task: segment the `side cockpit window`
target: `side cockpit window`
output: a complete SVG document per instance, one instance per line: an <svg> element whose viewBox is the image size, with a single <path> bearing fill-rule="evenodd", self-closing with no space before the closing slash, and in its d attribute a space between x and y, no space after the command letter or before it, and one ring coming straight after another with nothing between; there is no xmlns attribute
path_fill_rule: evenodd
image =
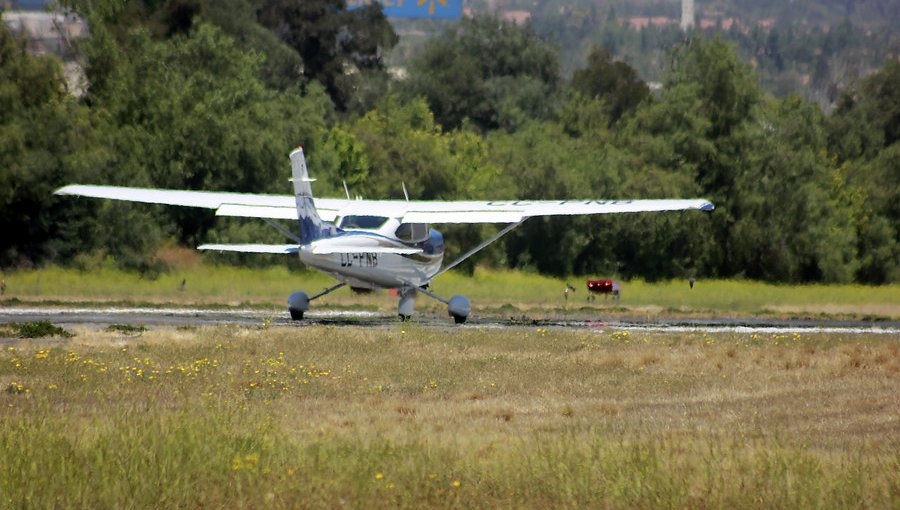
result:
<svg viewBox="0 0 900 510"><path fill-rule="evenodd" d="M430 229L428 224L416 223L402 223L395 232L398 239L407 242L420 242L425 240L428 238Z"/></svg>
<svg viewBox="0 0 900 510"><path fill-rule="evenodd" d="M343 229L352 229L377 230L387 222L388 218L386 217L361 215L348 215L340 219L339 227Z"/></svg>

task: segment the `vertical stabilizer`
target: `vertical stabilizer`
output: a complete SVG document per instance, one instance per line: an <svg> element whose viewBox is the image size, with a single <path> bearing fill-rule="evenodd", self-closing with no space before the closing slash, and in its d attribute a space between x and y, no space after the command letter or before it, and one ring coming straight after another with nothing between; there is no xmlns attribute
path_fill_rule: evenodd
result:
<svg viewBox="0 0 900 510"><path fill-rule="evenodd" d="M300 242L304 245L321 238L333 236L337 233L337 228L330 223L321 220L315 207L310 184L312 180L309 177L302 148L299 147L290 154L292 170L292 179L295 195L300 233Z"/></svg>

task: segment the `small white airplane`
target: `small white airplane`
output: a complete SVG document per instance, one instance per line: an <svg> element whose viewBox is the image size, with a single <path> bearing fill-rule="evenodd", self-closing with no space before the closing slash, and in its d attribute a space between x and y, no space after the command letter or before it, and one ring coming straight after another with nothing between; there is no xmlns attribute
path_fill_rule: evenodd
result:
<svg viewBox="0 0 900 510"><path fill-rule="evenodd" d="M464 323L471 310L469 298L458 295L446 300L427 289L431 281L495 241L531 217L559 215L579 215L653 211L696 210L711 211L715 206L703 199L676 200L446 201L416 201L364 200L313 198L302 147L290 153L294 196L137 188L89 185L69 185L56 190L57 194L214 209L217 216L262 218L294 242L290 244L203 244L197 249L256 253L297 254L305 264L335 278L339 283L312 296L298 290L287 299L291 319L302 320L310 302L346 285L357 291L380 289L398 289L399 298L398 313L402 320L408 320L414 312L413 299L418 292L447 304L449 314L458 323ZM436 223L495 223L508 225L496 234L473 248L443 268L444 243L442 234L428 225ZM275 221L281 219L298 221L299 232L295 233Z"/></svg>

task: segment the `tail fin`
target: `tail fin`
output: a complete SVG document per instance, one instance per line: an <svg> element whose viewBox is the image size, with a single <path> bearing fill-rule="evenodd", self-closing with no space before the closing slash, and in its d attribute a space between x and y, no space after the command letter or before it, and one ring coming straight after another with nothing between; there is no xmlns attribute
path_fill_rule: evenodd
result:
<svg viewBox="0 0 900 510"><path fill-rule="evenodd" d="M337 228L333 225L322 220L319 216L314 204L309 177L302 148L299 147L290 154L292 170L292 179L296 201L300 234L300 242L303 246L321 238L333 236L337 233Z"/></svg>

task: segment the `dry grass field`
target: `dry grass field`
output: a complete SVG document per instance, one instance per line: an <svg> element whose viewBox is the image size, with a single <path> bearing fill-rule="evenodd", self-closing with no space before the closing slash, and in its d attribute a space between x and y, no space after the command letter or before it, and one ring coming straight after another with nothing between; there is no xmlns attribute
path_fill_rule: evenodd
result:
<svg viewBox="0 0 900 510"><path fill-rule="evenodd" d="M262 323L258 328L225 327L110 331L73 330L74 338L19 339L11 326L0 326L0 508L405 508L642 507L900 508L900 339L897 335L788 334L771 335L548 330L540 328L432 328L406 324L373 328L315 326L271 328Z"/></svg>

